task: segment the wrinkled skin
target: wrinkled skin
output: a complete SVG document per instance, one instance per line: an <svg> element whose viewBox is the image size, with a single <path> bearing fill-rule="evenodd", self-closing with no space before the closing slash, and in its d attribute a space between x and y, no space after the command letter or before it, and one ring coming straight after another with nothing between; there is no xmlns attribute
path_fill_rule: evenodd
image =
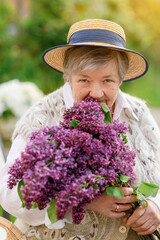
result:
<svg viewBox="0 0 160 240"><path fill-rule="evenodd" d="M86 208L87 209L93 210L103 214L111 218L117 218L124 217L124 221L136 232L141 235L146 235L151 233L155 231L160 223L160 211L155 203L150 200L148 202L148 207L144 206L144 204L136 209L132 215L128 219L125 217L126 211L133 207L131 204L137 201L135 196L132 195L133 190L130 188L123 188L121 189L124 194L124 198L122 199L112 196L103 195L89 204ZM120 78L118 72L118 67L115 59L113 59L105 65L96 69L92 70L87 70L77 73L72 74L70 81L69 81L72 89L73 97L75 101L79 102L87 97L92 97L96 99L100 102L104 102L111 107L114 112L114 106L117 96L119 90L120 82ZM115 211L117 207L118 203L119 207L118 211Z"/></svg>

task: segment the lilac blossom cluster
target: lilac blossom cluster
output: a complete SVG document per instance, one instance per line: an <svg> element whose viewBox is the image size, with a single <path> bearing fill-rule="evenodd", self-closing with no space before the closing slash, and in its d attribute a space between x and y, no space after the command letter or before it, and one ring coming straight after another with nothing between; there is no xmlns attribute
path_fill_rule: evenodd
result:
<svg viewBox="0 0 160 240"><path fill-rule="evenodd" d="M130 149L122 137L128 130L125 123L121 123L117 120L109 124L104 123L105 115L100 104L91 98L86 99L78 104L75 102L73 107L65 111L63 121L58 126L46 127L36 132L33 132L24 150L21 154L20 158L16 159L9 171L8 187L11 189L21 181L23 182L20 189L23 199L24 205L27 209L31 209L34 202L40 210L46 208L51 201L56 199L57 219L63 219L68 210L72 210L73 223L79 224L83 218L85 213L84 207L94 199L100 196L107 187L120 184L119 178L121 174L131 177L128 184L131 184L135 179L135 175L133 171L135 154L135 151ZM75 120L77 124L73 127L71 123Z"/></svg>

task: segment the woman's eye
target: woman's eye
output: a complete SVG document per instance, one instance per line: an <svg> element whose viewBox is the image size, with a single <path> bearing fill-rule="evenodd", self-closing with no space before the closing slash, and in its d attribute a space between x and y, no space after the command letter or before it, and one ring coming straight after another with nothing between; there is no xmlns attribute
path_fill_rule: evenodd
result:
<svg viewBox="0 0 160 240"><path fill-rule="evenodd" d="M81 79L81 82L87 82L87 79Z"/></svg>
<svg viewBox="0 0 160 240"><path fill-rule="evenodd" d="M110 83L108 82L113 82L109 79L106 79L105 82Z"/></svg>

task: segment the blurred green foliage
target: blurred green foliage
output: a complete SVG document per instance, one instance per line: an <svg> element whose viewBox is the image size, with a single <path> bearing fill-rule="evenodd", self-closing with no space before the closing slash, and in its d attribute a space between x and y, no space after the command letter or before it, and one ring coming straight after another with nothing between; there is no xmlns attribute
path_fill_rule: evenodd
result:
<svg viewBox="0 0 160 240"><path fill-rule="evenodd" d="M47 49L54 46L66 44L67 33L70 25L77 21L89 18L102 18L114 21L120 24L125 30L127 38L127 47L139 52L148 58L150 66L148 74L137 80L123 84L121 88L127 92L142 98L146 100L150 106L160 106L160 86L159 81L160 71L159 67L160 51L160 18L159 14L160 4L160 0L133 0L125 0L121 1L117 0L75 0L58 0L54 1L46 0L36 0L32 1L26 0L29 4L29 14L23 18L21 11L21 6L14 7L12 1L1 0L0 9L0 30L1 34L0 41L0 83L16 78L22 81L33 81L46 94L61 86L63 83L62 75L52 70L42 62L41 57L42 53ZM24 5L26 1L22 1Z"/></svg>

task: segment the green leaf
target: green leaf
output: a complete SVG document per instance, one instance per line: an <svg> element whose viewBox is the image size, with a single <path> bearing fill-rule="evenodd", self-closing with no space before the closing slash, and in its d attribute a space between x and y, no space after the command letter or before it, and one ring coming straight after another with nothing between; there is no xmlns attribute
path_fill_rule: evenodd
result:
<svg viewBox="0 0 160 240"><path fill-rule="evenodd" d="M50 220L52 224L53 224L58 221L57 217L56 216L57 210L55 206L57 202L57 199L52 200L49 204L50 205L47 210L48 216L48 217Z"/></svg>
<svg viewBox="0 0 160 240"><path fill-rule="evenodd" d="M104 121L106 124L111 123L112 123L112 119L111 114L109 109L105 103L101 103L103 113L105 114L105 118Z"/></svg>
<svg viewBox="0 0 160 240"><path fill-rule="evenodd" d="M102 179L106 179L107 178L100 175L94 175L96 178L96 180Z"/></svg>
<svg viewBox="0 0 160 240"><path fill-rule="evenodd" d="M54 132L52 131L48 132L49 135L54 136Z"/></svg>
<svg viewBox="0 0 160 240"><path fill-rule="evenodd" d="M121 174L120 176L120 180L124 183L127 183L131 178L131 177Z"/></svg>
<svg viewBox="0 0 160 240"><path fill-rule="evenodd" d="M150 196L155 197L156 196L159 189L159 187L157 185L149 183L143 182L142 182L139 188L139 189L141 192L143 194L147 196Z"/></svg>
<svg viewBox="0 0 160 240"><path fill-rule="evenodd" d="M107 187L103 193L104 194L108 195L112 195L119 198L124 198L124 194L123 193L120 189L121 188L115 187Z"/></svg>
<svg viewBox="0 0 160 240"><path fill-rule="evenodd" d="M93 188L96 189L100 188L95 184L93 184Z"/></svg>
<svg viewBox="0 0 160 240"><path fill-rule="evenodd" d="M143 201L147 202L146 203L146 208L148 205L148 203L144 195L138 190L135 192L137 192L136 196L137 195L138 202L139 200L139 204L140 206Z"/></svg>
<svg viewBox="0 0 160 240"><path fill-rule="evenodd" d="M92 183L89 182L85 184L81 184L80 183L79 188L88 188L88 186Z"/></svg>
<svg viewBox="0 0 160 240"><path fill-rule="evenodd" d="M75 119L73 120L72 121L69 126L76 128L77 124L81 121Z"/></svg>
<svg viewBox="0 0 160 240"><path fill-rule="evenodd" d="M52 164L55 160L53 158L51 161L47 163L44 167L47 167Z"/></svg>
<svg viewBox="0 0 160 240"><path fill-rule="evenodd" d="M32 202L32 209L34 209L38 208L38 204L36 202Z"/></svg>
<svg viewBox="0 0 160 240"><path fill-rule="evenodd" d="M22 206L20 207L25 208L25 206L22 194L20 188L22 187L20 186L25 186L24 182L23 181L22 179L18 184L17 190L18 192L19 197L22 203Z"/></svg>
<svg viewBox="0 0 160 240"><path fill-rule="evenodd" d="M5 110L2 112L2 117L5 119L7 119L11 117L15 117L15 115L12 110L12 109L9 108Z"/></svg>
<svg viewBox="0 0 160 240"><path fill-rule="evenodd" d="M121 133L122 138L124 141L126 145L127 141L128 143L127 136Z"/></svg>
<svg viewBox="0 0 160 240"><path fill-rule="evenodd" d="M137 195L137 191L138 187L136 187L132 186L133 192L132 194L135 195Z"/></svg>

